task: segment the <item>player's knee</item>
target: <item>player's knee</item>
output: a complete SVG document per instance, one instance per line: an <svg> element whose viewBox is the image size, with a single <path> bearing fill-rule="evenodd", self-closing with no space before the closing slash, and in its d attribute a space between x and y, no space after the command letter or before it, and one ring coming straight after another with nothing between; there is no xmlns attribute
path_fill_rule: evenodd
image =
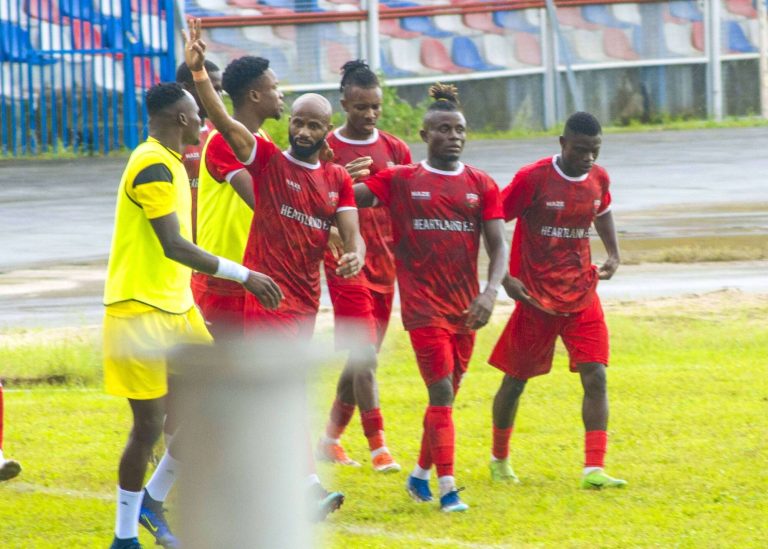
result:
<svg viewBox="0 0 768 549"><path fill-rule="evenodd" d="M429 397L430 405L435 406L448 406L452 405L454 397L453 383L450 377L445 377L428 386Z"/></svg>
<svg viewBox="0 0 768 549"><path fill-rule="evenodd" d="M164 417L153 415L136 419L134 425L132 436L134 440L143 446L152 447L159 439L162 433L164 424Z"/></svg>
<svg viewBox="0 0 768 549"><path fill-rule="evenodd" d="M595 397L605 396L607 389L607 379L605 365L597 363L589 363L587 364L580 364L579 368L581 372L585 394Z"/></svg>
<svg viewBox="0 0 768 549"><path fill-rule="evenodd" d="M521 396L525 388L527 381L514 378L508 375L505 375L502 382L501 391L504 396L509 400L516 400Z"/></svg>
<svg viewBox="0 0 768 549"><path fill-rule="evenodd" d="M365 344L353 349L350 354L350 362L354 364L357 369L362 369L375 370L377 366L377 353L374 345L370 344Z"/></svg>

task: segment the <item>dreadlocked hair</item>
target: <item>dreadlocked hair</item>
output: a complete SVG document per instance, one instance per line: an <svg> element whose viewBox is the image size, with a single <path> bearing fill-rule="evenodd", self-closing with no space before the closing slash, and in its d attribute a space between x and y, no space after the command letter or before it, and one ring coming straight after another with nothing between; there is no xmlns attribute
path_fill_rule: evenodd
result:
<svg viewBox="0 0 768 549"><path fill-rule="evenodd" d="M341 72L342 76L340 84L340 90L342 94L347 86L356 86L368 89L378 87L380 84L377 75L373 72L365 61L360 59L356 59L345 63L341 68Z"/></svg>
<svg viewBox="0 0 768 549"><path fill-rule="evenodd" d="M437 82L429 88L429 95L434 101L428 108L429 111L460 111L460 104L458 94L458 89L453 84L444 84Z"/></svg>

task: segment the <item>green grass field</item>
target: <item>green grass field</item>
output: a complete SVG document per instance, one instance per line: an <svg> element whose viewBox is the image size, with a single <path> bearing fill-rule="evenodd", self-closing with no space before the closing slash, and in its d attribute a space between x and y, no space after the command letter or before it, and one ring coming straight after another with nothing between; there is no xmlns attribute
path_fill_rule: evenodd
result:
<svg viewBox="0 0 768 549"><path fill-rule="evenodd" d="M625 491L590 492L577 489L582 459L583 430L579 416L581 392L578 377L567 372L564 354L559 352L553 374L532 381L523 398L512 446L512 460L522 483L516 486L492 485L486 470L490 451L490 403L501 375L484 363L507 315L500 310L495 323L479 333L474 360L456 404L458 483L467 488L462 497L472 508L464 515L442 515L435 505L416 505L402 488L417 455L425 393L406 337L395 321L381 356L380 385L389 446L404 468L403 473L380 477L367 466L367 448L356 416L343 440L350 456L366 463L361 469L321 467L321 477L347 494L347 504L318 530L327 547L613 547L760 548L768 542L767 450L768 382L766 378L768 300L729 292L696 298L659 300L643 303L612 303L606 307L612 335L613 360L608 375L612 411L607 470L630 481ZM0 336L0 363L6 383L6 453L24 463L21 477L0 485L0 546L4 548L106 548L112 535L117 459L128 430L127 403L101 394L97 332L92 329L51 340L44 331ZM318 374L316 432L322 427L342 360ZM150 539L142 533L142 541L151 547ZM37 380L61 383L36 385Z"/></svg>

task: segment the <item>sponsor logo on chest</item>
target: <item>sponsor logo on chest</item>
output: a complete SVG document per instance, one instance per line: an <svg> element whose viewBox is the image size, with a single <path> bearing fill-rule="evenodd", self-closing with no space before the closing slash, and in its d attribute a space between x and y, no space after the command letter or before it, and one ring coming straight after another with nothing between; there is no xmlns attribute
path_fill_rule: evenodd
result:
<svg viewBox="0 0 768 549"><path fill-rule="evenodd" d="M411 191L411 196L412 200L430 200L431 198L431 192L429 191Z"/></svg>
<svg viewBox="0 0 768 549"><path fill-rule="evenodd" d="M565 202L561 200L554 200L552 201L547 201L545 205L546 209L558 210L562 210L565 209Z"/></svg>
<svg viewBox="0 0 768 549"><path fill-rule="evenodd" d="M300 184L293 181L289 179L286 179L286 183L289 188L295 191L300 192L301 192L302 188Z"/></svg>

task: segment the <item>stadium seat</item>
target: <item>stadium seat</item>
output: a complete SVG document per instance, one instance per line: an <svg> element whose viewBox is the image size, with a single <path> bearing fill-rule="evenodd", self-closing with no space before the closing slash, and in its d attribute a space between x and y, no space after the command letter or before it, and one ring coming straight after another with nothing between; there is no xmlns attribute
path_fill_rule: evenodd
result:
<svg viewBox="0 0 768 549"><path fill-rule="evenodd" d="M416 32L407 31L401 27L399 19L380 19L379 33L384 35L399 39L409 39L418 37L420 34Z"/></svg>
<svg viewBox="0 0 768 549"><path fill-rule="evenodd" d="M613 15L620 21L636 25L641 25L642 21L642 18L637 4L628 4L622 3L620 4L614 4L612 7Z"/></svg>
<svg viewBox="0 0 768 549"><path fill-rule="evenodd" d="M703 21L696 21L691 23L691 41L694 48L700 52L704 52L706 47L705 38L705 31Z"/></svg>
<svg viewBox="0 0 768 549"><path fill-rule="evenodd" d="M608 57L615 59L628 60L636 60L640 58L639 54L633 47L627 32L636 32L637 26L635 31L626 31L621 29L613 28L606 29L603 33L603 49Z"/></svg>
<svg viewBox="0 0 768 549"><path fill-rule="evenodd" d="M420 54L420 61L426 67L442 73L448 73L457 74L469 72L469 69L456 66L453 62L444 44L436 38L426 38L422 40Z"/></svg>
<svg viewBox="0 0 768 549"><path fill-rule="evenodd" d="M61 14L65 16L87 20L91 20L95 13L92 2L91 0L59 0L59 7ZM38 0L31 0L34 2Z"/></svg>
<svg viewBox="0 0 768 549"><path fill-rule="evenodd" d="M273 30L273 27L269 25L253 25L255 26L242 27L241 29L242 33L246 40L260 44L270 44L277 45L284 40L276 36ZM288 45L292 43L285 39L284 44Z"/></svg>
<svg viewBox="0 0 768 549"><path fill-rule="evenodd" d="M502 66L494 65L486 62L481 55L475 43L469 37L463 36L456 36L452 42L451 55L453 63L458 67L462 67L476 71L486 71L499 70L505 68Z"/></svg>
<svg viewBox="0 0 768 549"><path fill-rule="evenodd" d="M670 2L669 3L669 13L674 17L688 21L703 21L703 16L696 2L692 0L675 0Z"/></svg>
<svg viewBox="0 0 768 549"><path fill-rule="evenodd" d="M122 93L124 90L124 70L122 61L117 61L111 57L103 55L94 56L93 63L93 81L97 88L104 89L110 91L116 91Z"/></svg>
<svg viewBox="0 0 768 549"><path fill-rule="evenodd" d="M608 56L604 53L603 38L603 33L600 31L595 31L580 29L572 29L573 40L571 42L572 47L571 52L575 57L571 62L575 62L578 60L588 62L603 62L608 60Z"/></svg>
<svg viewBox="0 0 768 549"><path fill-rule="evenodd" d="M246 50L252 46L243 34L243 29L238 27L220 27L218 28L212 28L208 29L208 34L212 43L225 46Z"/></svg>
<svg viewBox="0 0 768 549"><path fill-rule="evenodd" d="M599 26L585 20L582 15L579 7L559 7L557 10L557 18L559 23L564 26L588 30L598 30Z"/></svg>
<svg viewBox="0 0 768 549"><path fill-rule="evenodd" d="M162 0L130 0L132 12L142 14L159 14L164 11Z"/></svg>
<svg viewBox="0 0 768 549"><path fill-rule="evenodd" d="M140 30L141 28L140 40L147 49L153 51L167 51L168 47L166 19L157 15L145 14L140 16Z"/></svg>
<svg viewBox="0 0 768 549"><path fill-rule="evenodd" d="M230 13L233 11L232 9L225 0L193 0L199 7L209 11L219 12L226 13Z"/></svg>
<svg viewBox="0 0 768 549"><path fill-rule="evenodd" d="M59 24L61 21L61 15L57 0L30 0L25 0L24 7L24 11L31 17Z"/></svg>
<svg viewBox="0 0 768 549"><path fill-rule="evenodd" d="M385 76L389 78L402 78L414 76L414 73L409 71L399 69L392 64L387 58L384 52L383 46L380 51L380 63L381 69Z"/></svg>
<svg viewBox="0 0 768 549"><path fill-rule="evenodd" d="M413 17L404 17L401 21L401 25L405 30L418 33L435 38L444 38L452 36L452 33L441 30L435 26L430 17L422 16L417 16Z"/></svg>
<svg viewBox="0 0 768 549"><path fill-rule="evenodd" d="M89 21L78 19L71 19L71 25L72 43L75 50L101 50L104 46L101 31Z"/></svg>
<svg viewBox="0 0 768 549"><path fill-rule="evenodd" d="M56 50L72 50L73 46L72 41L72 35L69 25L64 26L50 23L45 21L40 21L38 25L35 25L30 33L32 40L32 44L39 50L45 51ZM61 57L61 54L50 53L51 57Z"/></svg>
<svg viewBox="0 0 768 549"><path fill-rule="evenodd" d="M482 37L483 50L485 59L492 64L509 68L518 68L523 67L521 63L514 58L514 40L513 36L505 36L493 34L484 34Z"/></svg>
<svg viewBox="0 0 768 549"><path fill-rule="evenodd" d="M9 21L0 20L0 61L7 61L23 62L32 65L46 65L56 63L56 60L35 50L32 45L29 32L18 25Z"/></svg>
<svg viewBox="0 0 768 549"><path fill-rule="evenodd" d="M499 27L516 31L538 34L540 31L540 27L531 24L526 16L525 10L518 10L514 11L493 12L492 16L493 22Z"/></svg>
<svg viewBox="0 0 768 549"><path fill-rule="evenodd" d="M263 5L259 4L258 0L227 0L227 4L233 8L246 9L254 9L262 11Z"/></svg>
<svg viewBox="0 0 768 549"><path fill-rule="evenodd" d="M281 8L290 10L295 11L295 4L294 0L260 0L260 5L276 8Z"/></svg>
<svg viewBox="0 0 768 549"><path fill-rule="evenodd" d="M534 35L529 33L516 33L514 36L514 53L517 60L526 65L537 66L542 66L542 48L538 38Z"/></svg>
<svg viewBox="0 0 768 549"><path fill-rule="evenodd" d="M742 53L752 53L757 52L757 48L750 42L739 23L735 21L725 21L727 36L727 41L728 47L731 52Z"/></svg>
<svg viewBox="0 0 768 549"><path fill-rule="evenodd" d="M504 29L498 26L494 21L492 13L488 12L485 13L470 13L464 14L463 19L464 25L469 28L480 31L484 33L504 34Z"/></svg>
<svg viewBox="0 0 768 549"><path fill-rule="evenodd" d="M750 19L753 19L757 17L757 12L752 0L725 0L725 7L727 11L733 14Z"/></svg>
<svg viewBox="0 0 768 549"><path fill-rule="evenodd" d="M467 28L462 21L462 17L459 15L442 15L434 17L434 23L436 27L442 30L457 35L473 33L472 29Z"/></svg>
<svg viewBox="0 0 768 549"><path fill-rule="evenodd" d="M699 55L700 52L694 47L690 37L690 30L688 25L680 25L673 23L663 23L664 36L667 47L672 54L685 57L690 56Z"/></svg>
<svg viewBox="0 0 768 549"><path fill-rule="evenodd" d="M585 21L599 25L603 27L616 28L624 29L629 27L629 24L616 18L608 6L603 4L601 5L596 4L594 5L587 5L582 7L581 12Z"/></svg>
<svg viewBox="0 0 768 549"><path fill-rule="evenodd" d="M102 16L119 18L122 13L121 0L97 0L97 6Z"/></svg>
<svg viewBox="0 0 768 549"><path fill-rule="evenodd" d="M393 65L399 70L421 75L426 74L432 74L433 72L425 68L420 61L420 42L416 40L406 39L400 39L392 38L390 42L391 57Z"/></svg>
<svg viewBox="0 0 768 549"><path fill-rule="evenodd" d="M340 78L341 68L346 62L356 58L348 48L343 43L332 41L323 41L322 48L326 50L322 60L326 62L327 68L328 80L334 82Z"/></svg>

